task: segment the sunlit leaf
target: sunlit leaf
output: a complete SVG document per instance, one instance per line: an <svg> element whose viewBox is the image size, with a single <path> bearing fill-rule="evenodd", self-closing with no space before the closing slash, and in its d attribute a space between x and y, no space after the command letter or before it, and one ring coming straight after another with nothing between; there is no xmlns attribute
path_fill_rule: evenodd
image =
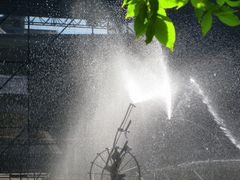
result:
<svg viewBox="0 0 240 180"><path fill-rule="evenodd" d="M157 12L158 15L161 15L166 16L166 12L164 8L160 8L160 6Z"/></svg>
<svg viewBox="0 0 240 180"><path fill-rule="evenodd" d="M139 5L141 4L137 3L130 3L129 5L128 3L127 10L126 18L129 18L137 16L139 12Z"/></svg>
<svg viewBox="0 0 240 180"><path fill-rule="evenodd" d="M176 34L175 29L173 23L167 16L166 9L180 8L186 5L190 0L123 0L123 6L127 6L127 11L126 18L134 17L134 28L137 39L141 36L146 35L146 42L147 44L151 42L154 36L155 36L160 43L173 50L174 45L176 38ZM240 0L191 0L191 3L194 8L198 21L201 25L202 33L204 37L212 27L213 19L213 15L217 16L220 21L229 26L236 26L240 25L239 17L234 14L238 11L232 7L240 7Z"/></svg>
<svg viewBox="0 0 240 180"><path fill-rule="evenodd" d="M183 1L179 1L177 8L178 9L186 5L189 1L190 0L181 0Z"/></svg>
<svg viewBox="0 0 240 180"><path fill-rule="evenodd" d="M201 23L202 33L204 37L211 28L212 26L212 14L209 12L207 12L203 17Z"/></svg>
<svg viewBox="0 0 240 180"><path fill-rule="evenodd" d="M136 16L135 15L136 4L129 4L127 8L127 11L126 18L132 17Z"/></svg>
<svg viewBox="0 0 240 180"><path fill-rule="evenodd" d="M208 1L206 0L191 0L192 5L197 9L202 9L207 7Z"/></svg>
<svg viewBox="0 0 240 180"><path fill-rule="evenodd" d="M129 0L124 0L122 6L123 7L125 7L127 5Z"/></svg>
<svg viewBox="0 0 240 180"><path fill-rule="evenodd" d="M159 7L162 8L173 8L178 6L178 4L176 0L163 0L159 1Z"/></svg>
<svg viewBox="0 0 240 180"><path fill-rule="evenodd" d="M169 8L174 8L176 7L178 9L182 7L186 4L187 4L189 0L159 0L159 7L162 8L168 9Z"/></svg>
<svg viewBox="0 0 240 180"><path fill-rule="evenodd" d="M125 5L133 4L137 3L137 0L123 0L122 8L123 7L127 6Z"/></svg>
<svg viewBox="0 0 240 180"><path fill-rule="evenodd" d="M172 21L167 17L161 16L157 16L155 23L155 27L156 31L155 30L155 35L159 42L161 43L173 51L174 45L176 39L176 35L175 28Z"/></svg>
<svg viewBox="0 0 240 180"><path fill-rule="evenodd" d="M240 20L238 16L233 14L227 13L225 14L223 14L217 15L218 19L223 23L229 26L236 26L240 25Z"/></svg>

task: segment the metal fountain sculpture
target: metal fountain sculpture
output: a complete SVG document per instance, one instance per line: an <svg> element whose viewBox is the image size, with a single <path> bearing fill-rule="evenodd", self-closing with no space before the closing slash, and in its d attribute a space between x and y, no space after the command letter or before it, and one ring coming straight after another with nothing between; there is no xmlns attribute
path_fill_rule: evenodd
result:
<svg viewBox="0 0 240 180"><path fill-rule="evenodd" d="M115 135L114 140L114 141L111 149L107 148L101 152L96 154L97 155L91 163L90 171L89 174L90 180L142 180L140 167L138 162L135 156L131 153L131 149L128 145L128 139L127 134L130 132L129 129L130 126L132 121L129 118L131 112L134 107L136 107L134 104L130 103L128 107L127 111ZM123 135L124 135L124 139L123 146L121 147L119 146L120 142L119 141L122 136Z"/></svg>

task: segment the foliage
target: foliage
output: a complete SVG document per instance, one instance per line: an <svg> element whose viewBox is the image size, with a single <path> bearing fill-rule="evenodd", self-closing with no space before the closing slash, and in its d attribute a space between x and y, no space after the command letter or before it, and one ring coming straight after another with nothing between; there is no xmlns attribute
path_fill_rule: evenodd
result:
<svg viewBox="0 0 240 180"><path fill-rule="evenodd" d="M180 8L189 4L194 8L194 11L202 30L202 35L205 36L212 26L213 22L213 17L215 17L221 21L224 24L228 26L240 26L240 20L237 14L239 11L240 4L240 0L123 0L123 7L127 7L127 11L126 18L134 18L134 29L136 37L138 38L145 35L147 44L151 42L154 36L162 44L173 51L176 38L176 34L174 25L172 21L168 16L166 11L169 9L173 9L177 10Z"/></svg>

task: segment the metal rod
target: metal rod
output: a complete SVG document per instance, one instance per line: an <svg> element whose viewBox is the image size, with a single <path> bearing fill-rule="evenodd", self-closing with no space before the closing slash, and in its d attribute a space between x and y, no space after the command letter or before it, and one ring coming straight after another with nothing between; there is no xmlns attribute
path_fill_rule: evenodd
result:
<svg viewBox="0 0 240 180"><path fill-rule="evenodd" d="M126 170L120 172L123 173L124 173L132 170L137 168L137 166L133 166L135 167L132 167Z"/></svg>
<svg viewBox="0 0 240 180"><path fill-rule="evenodd" d="M119 170L120 171L126 167L128 163L132 161L133 159L132 158L126 162Z"/></svg>
<svg viewBox="0 0 240 180"><path fill-rule="evenodd" d="M193 170L194 174L201 180L204 180L196 170Z"/></svg>
<svg viewBox="0 0 240 180"><path fill-rule="evenodd" d="M127 132L129 127L130 127L132 121L130 120L126 128L125 127L125 132Z"/></svg>
<svg viewBox="0 0 240 180"><path fill-rule="evenodd" d="M128 107L127 111L118 129L115 135L113 145L106 162L106 165L107 167L109 160L110 162L111 156L120 138L122 132L118 131L121 130L124 124L127 120L130 114L133 107L135 107L135 105L131 103L130 103ZM102 171L101 178L103 177L104 168Z"/></svg>
<svg viewBox="0 0 240 180"><path fill-rule="evenodd" d="M127 120L129 117L133 107L136 107L134 104L130 103L126 113L122 122L120 125L121 126L117 129L120 129L120 130L124 128L123 127L127 121ZM114 140L113 147L115 147L115 146L118 142L121 136L121 131L119 134L119 130L116 132L116 134Z"/></svg>
<svg viewBox="0 0 240 180"><path fill-rule="evenodd" d="M29 173L30 165L30 80L29 82L30 78L30 60L31 62L30 57L30 8L29 10L30 6L30 0L28 0L28 21L27 38L27 57L28 73L28 88L27 86L28 92L28 110L27 125L27 129L28 145L27 162L27 173ZM29 179L28 175L27 178L28 179Z"/></svg>
<svg viewBox="0 0 240 180"><path fill-rule="evenodd" d="M22 134L26 129L27 127L26 125L14 138L9 144L9 145L0 152L0 158L2 158L2 156L14 143ZM21 68L27 64L27 60L25 63L21 64L21 66L19 66L19 68L11 75L9 79L6 80L0 88L0 90L5 87L8 82L15 77L17 73L21 70ZM51 44L57 39L58 39L61 34L68 26L71 22L58 34L58 35L54 37L50 43L48 43L46 47L42 49L42 51L41 52L43 52L48 49ZM37 119L34 124L35 124L39 121ZM42 56L43 53L41 53ZM38 62L39 64L39 61Z"/></svg>
<svg viewBox="0 0 240 180"><path fill-rule="evenodd" d="M100 153L99 156L102 160L105 164L106 162L101 155Z"/></svg>
<svg viewBox="0 0 240 180"><path fill-rule="evenodd" d="M102 169L103 169L105 168L101 166L94 162L93 163L93 164Z"/></svg>

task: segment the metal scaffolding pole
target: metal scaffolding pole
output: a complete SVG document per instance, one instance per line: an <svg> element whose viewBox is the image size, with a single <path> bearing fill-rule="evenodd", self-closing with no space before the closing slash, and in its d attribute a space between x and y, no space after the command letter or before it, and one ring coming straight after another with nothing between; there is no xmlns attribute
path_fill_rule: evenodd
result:
<svg viewBox="0 0 240 180"><path fill-rule="evenodd" d="M44 113L37 121L36 119L31 125L27 123L27 125L23 127L23 129L9 142L8 146L3 149L0 153L0 158L2 158L6 151L13 146L13 145L18 138L21 137L21 136L26 129L28 133L30 131L30 127L33 125L39 124L38 123L38 120L40 119L41 119L43 115L44 117ZM41 50L40 49L40 54L43 55L44 55L44 52L55 42L66 29L68 26L68 25L72 23L72 21L70 21L57 35L53 37L53 38L46 46L46 47ZM8 82L15 77L20 70L27 65L28 65L28 61L24 61L26 62L24 63L11 75L9 79L6 80L0 88L0 90L5 87ZM31 61L31 65L35 64L36 63L40 63L42 62L38 61L33 62ZM29 52L29 59L31 60L30 57L30 51ZM30 33L29 35L29 40L30 38ZM30 49L30 47L29 45L29 51Z"/></svg>
<svg viewBox="0 0 240 180"><path fill-rule="evenodd" d="M28 0L28 17L27 40L27 58L28 74L28 109L27 126L27 135L28 143L27 164L27 179L29 179L28 174L29 174L30 164L30 133L30 119L31 121L30 112L30 99L31 95L30 88L30 84L31 68L31 61L30 52L31 54L30 47L30 0Z"/></svg>

